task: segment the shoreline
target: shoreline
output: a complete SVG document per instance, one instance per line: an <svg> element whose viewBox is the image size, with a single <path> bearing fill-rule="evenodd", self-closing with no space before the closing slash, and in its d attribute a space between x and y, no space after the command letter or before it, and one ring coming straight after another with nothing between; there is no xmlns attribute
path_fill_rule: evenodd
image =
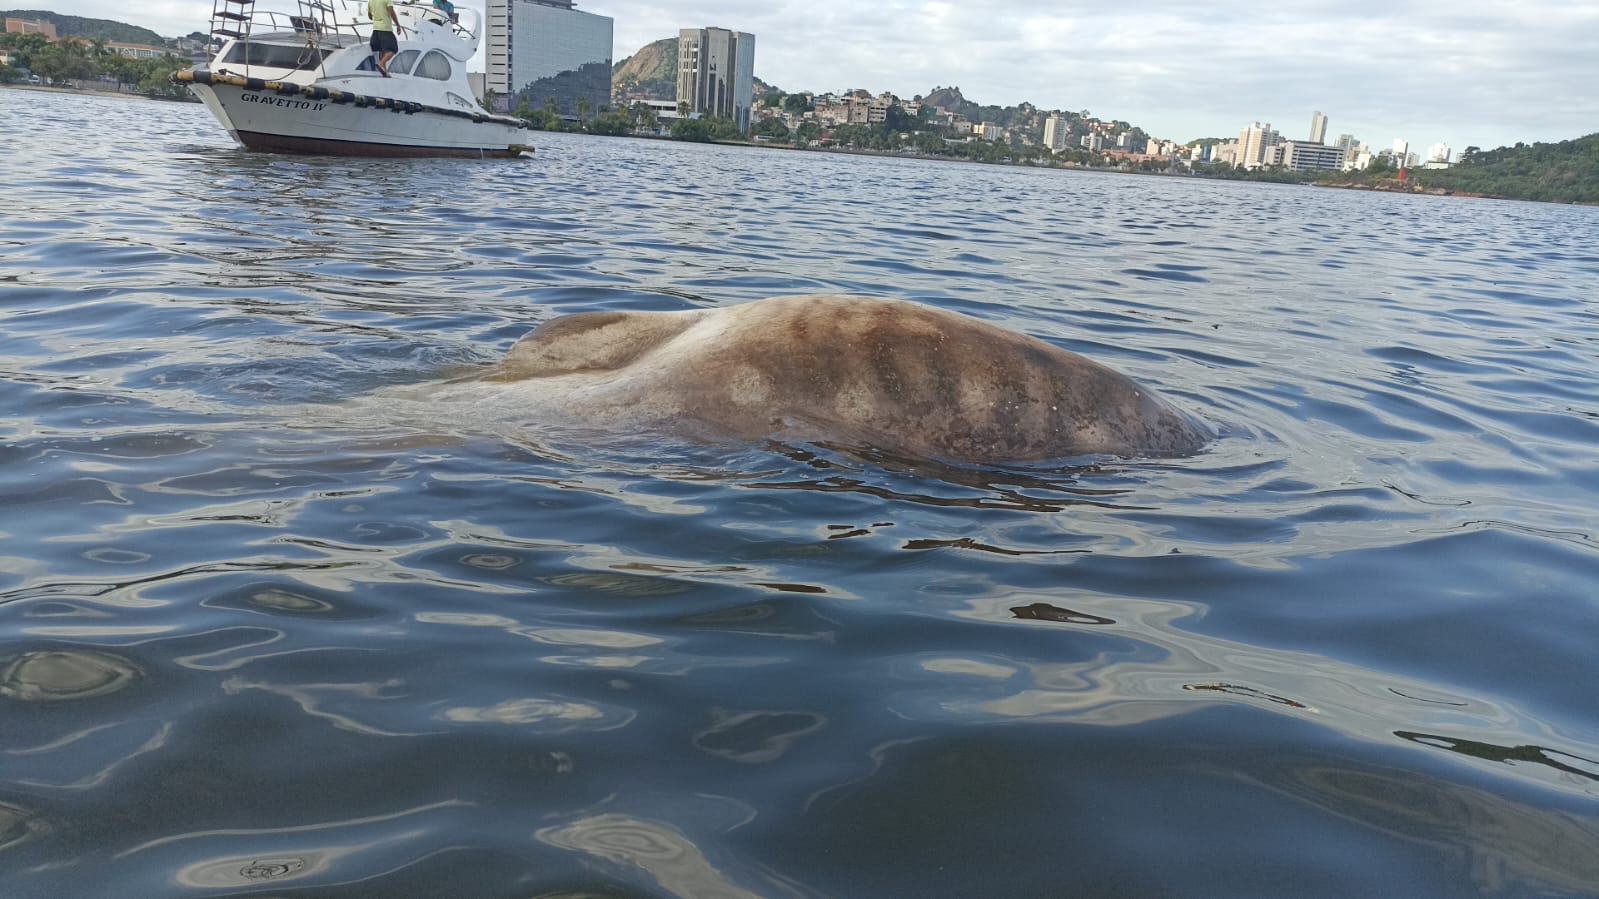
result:
<svg viewBox="0 0 1599 899"><path fill-rule="evenodd" d="M1319 181L1295 182L1212 177L1199 172L1141 171L1107 167L1037 164L980 160L948 155L891 151L793 146L785 143L746 141L680 141L665 135L622 134L613 137L690 144L694 143L755 150L771 150L852 155L1038 170L1057 170L1109 175L1121 175L1192 179L1214 182L1231 182L1292 186L1306 186L1338 190L1354 190L1401 195L1518 201L1589 207L1599 207L1599 201L1570 201L1546 200L1426 187L1420 183L1388 181L1340 183ZM161 96L140 90L110 90L93 87L0 83L0 87L42 93L65 94L170 102L199 103L192 94L184 97ZM596 137L610 137L614 135L588 135ZM553 133L588 133L584 132L548 132Z"/></svg>
<svg viewBox="0 0 1599 899"><path fill-rule="evenodd" d="M168 102L198 102L197 98L190 97L164 97L140 90L111 90L100 88L12 83L0 83L0 88L13 89L40 93L67 94L149 100Z"/></svg>
<svg viewBox="0 0 1599 899"><path fill-rule="evenodd" d="M1312 182L1310 186L1329 189L1350 190L1421 196L1432 196L1524 202L1546 203L1556 205L1599 207L1599 201L1569 200L1542 200L1520 197L1456 190L1440 187L1429 188L1419 183L1381 181L1344 183Z"/></svg>

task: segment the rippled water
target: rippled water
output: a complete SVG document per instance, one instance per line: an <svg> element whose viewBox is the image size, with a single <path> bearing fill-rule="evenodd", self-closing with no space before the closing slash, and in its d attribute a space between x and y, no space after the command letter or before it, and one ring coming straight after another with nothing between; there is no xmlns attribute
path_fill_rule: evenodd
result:
<svg viewBox="0 0 1599 899"><path fill-rule="evenodd" d="M1554 896L1599 894L1599 385L1599 210L547 135L534 159L504 163L267 157L237 151L199 106L0 91L0 741L0 895L31 896ZM699 445L639 434L582 446L472 407L373 414L372 393L435 382L492 361L533 324L571 310L696 308L812 291L913 299L980 316L1093 356L1146 382L1227 434L1197 458L1001 468L936 466L815 446Z"/></svg>

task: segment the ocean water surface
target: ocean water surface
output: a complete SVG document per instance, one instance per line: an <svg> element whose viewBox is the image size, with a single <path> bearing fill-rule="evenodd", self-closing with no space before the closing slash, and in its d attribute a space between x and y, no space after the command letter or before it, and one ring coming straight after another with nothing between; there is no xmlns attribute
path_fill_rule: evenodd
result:
<svg viewBox="0 0 1599 899"><path fill-rule="evenodd" d="M238 151L200 106L0 90L0 896L886 897L1599 896L1599 209L547 135L533 158L509 162L271 157ZM373 401L480 369L538 322L572 311L692 309L822 291L910 299L978 316L1096 358L1150 385L1224 435L1190 459L1084 458L1018 466L951 466L829 445L703 444L648 433L579 441L490 407Z"/></svg>

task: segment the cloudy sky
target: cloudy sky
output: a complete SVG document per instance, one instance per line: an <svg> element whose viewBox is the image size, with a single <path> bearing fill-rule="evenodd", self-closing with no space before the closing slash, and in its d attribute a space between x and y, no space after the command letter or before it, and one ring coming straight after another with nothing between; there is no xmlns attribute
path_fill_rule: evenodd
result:
<svg viewBox="0 0 1599 899"><path fill-rule="evenodd" d="M940 86L958 85L969 100L1002 106L1027 101L1046 109L1088 110L1097 117L1128 121L1159 137L1183 141L1206 136L1233 137L1252 121L1269 122L1287 138L1306 138L1314 110L1329 118L1328 140L1347 132L1379 149L1401 136L1418 152L1439 141L1455 150L1574 138L1599 131L1599 3L1592 0L1287 0L1141 0L1128 8L1113 0L879 0L773 0L765 4L722 0L577 0L579 9L614 18L616 60L683 27L721 26L757 36L756 76L786 90L887 90L908 98ZM206 28L211 0L58 0L47 5L62 13L121 20L173 36Z"/></svg>

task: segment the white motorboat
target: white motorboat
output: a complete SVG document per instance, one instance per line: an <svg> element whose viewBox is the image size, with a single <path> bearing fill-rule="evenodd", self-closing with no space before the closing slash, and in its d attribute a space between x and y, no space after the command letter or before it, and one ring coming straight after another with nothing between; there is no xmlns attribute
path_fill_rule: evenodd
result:
<svg viewBox="0 0 1599 899"><path fill-rule="evenodd" d="M396 1L393 16L404 31L385 78L368 46L371 28L364 0L276 0L296 7L292 11L264 8L270 0L214 0L211 34L222 42L207 64L173 74L174 81L187 84L237 141L248 149L277 152L375 156L515 156L532 151L531 136L522 119L488 112L474 97L465 70L481 40L482 18L478 11Z"/></svg>

